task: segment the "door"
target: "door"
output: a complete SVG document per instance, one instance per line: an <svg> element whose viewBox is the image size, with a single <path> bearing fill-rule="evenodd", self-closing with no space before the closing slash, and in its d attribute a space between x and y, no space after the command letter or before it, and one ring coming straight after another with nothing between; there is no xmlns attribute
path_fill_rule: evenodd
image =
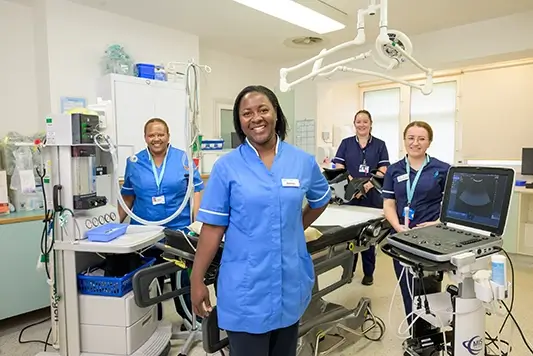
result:
<svg viewBox="0 0 533 356"><path fill-rule="evenodd" d="M116 81L114 87L115 87L116 129L116 140L118 147L118 161L119 176L123 177L125 169L126 159L132 155L137 153L146 147L144 139L144 125L146 121L153 117L155 109L153 88L145 82L139 83L124 82Z"/></svg>
<svg viewBox="0 0 533 356"><path fill-rule="evenodd" d="M186 141L186 130L190 130L187 120L185 89L156 86L152 88L154 100L154 116L162 119L168 124L170 133L170 141L173 146L186 151L186 145L190 143L191 139L189 136L188 143Z"/></svg>

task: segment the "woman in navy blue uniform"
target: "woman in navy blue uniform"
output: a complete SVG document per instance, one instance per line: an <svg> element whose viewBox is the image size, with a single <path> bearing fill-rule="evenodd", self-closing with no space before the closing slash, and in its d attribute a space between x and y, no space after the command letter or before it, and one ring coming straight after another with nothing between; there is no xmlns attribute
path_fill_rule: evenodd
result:
<svg viewBox="0 0 533 356"><path fill-rule="evenodd" d="M354 125L357 135L343 139L333 160L337 168L346 168L352 178L359 178L370 177L372 171L378 170L384 175L389 165L389 157L387 148L385 142L371 135L372 127L372 118L370 113L365 110L359 110L354 117ZM374 189L372 183L369 182L364 185L366 196L359 194L354 197L348 204L353 205L383 209L383 200L380 193ZM376 261L375 254L375 248L373 245L371 248L361 253L364 276L362 282L363 285L372 285ZM354 264L354 272L357 264L358 256L356 253Z"/></svg>
<svg viewBox="0 0 533 356"><path fill-rule="evenodd" d="M405 148L407 152L405 158L391 165L388 169L384 179L382 194L384 201L384 215L393 228L397 232L438 223L440 215L440 211L447 173L450 165L426 154L433 139L433 131L428 123L420 121L415 121L408 124L403 133ZM406 272L400 280L400 284L406 315L411 316L413 302L408 289L412 282L412 276ZM403 267L397 260L393 260L396 277L400 278Z"/></svg>

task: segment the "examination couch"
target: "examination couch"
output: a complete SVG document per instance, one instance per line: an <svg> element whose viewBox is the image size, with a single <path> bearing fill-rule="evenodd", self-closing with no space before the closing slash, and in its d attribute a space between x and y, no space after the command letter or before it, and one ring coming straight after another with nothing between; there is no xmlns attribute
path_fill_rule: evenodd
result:
<svg viewBox="0 0 533 356"><path fill-rule="evenodd" d="M307 248L313 259L316 277L311 302L300 322L298 356L316 355L328 353L348 342L348 334L354 334L372 340L381 340L385 330L385 325L381 319L372 313L370 299L362 297L355 308L349 309L337 304L324 301L324 296L350 283L353 277L354 254L365 250L379 243L389 234L390 226L383 216L381 210L363 207L330 205L321 216L306 232ZM162 256L169 262L141 270L133 277L133 285L136 304L143 308L190 292L188 287L164 293L155 297L150 297L149 288L154 278L175 273L180 270L191 268L198 238L178 231L165 230L166 242L155 244L162 252ZM203 320L200 328L186 331L187 335L173 335L173 339L187 339L186 345L180 355L187 355L193 341L202 341L205 351L209 353L214 353L228 346L228 341L223 331L218 328L216 306L210 316ZM208 270L205 280L206 285L214 284L216 289L216 281L224 246L222 242L215 257ZM319 289L319 276L338 267L342 269L341 277L335 283ZM193 314L191 320L196 318Z"/></svg>

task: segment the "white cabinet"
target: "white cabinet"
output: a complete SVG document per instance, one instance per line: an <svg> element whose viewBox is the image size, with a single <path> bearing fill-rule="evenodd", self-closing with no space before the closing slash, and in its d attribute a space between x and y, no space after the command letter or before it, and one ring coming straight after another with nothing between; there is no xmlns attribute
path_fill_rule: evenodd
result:
<svg viewBox="0 0 533 356"><path fill-rule="evenodd" d="M184 150L186 146L186 98L184 81L177 83L165 82L113 74L102 77L98 84L98 96L105 100L111 100L113 104L113 116L107 118L107 125L105 132L110 135L118 146L119 175L123 177L126 159L146 147L144 139L144 125L150 118L161 118L167 122L170 132L170 140L173 146Z"/></svg>

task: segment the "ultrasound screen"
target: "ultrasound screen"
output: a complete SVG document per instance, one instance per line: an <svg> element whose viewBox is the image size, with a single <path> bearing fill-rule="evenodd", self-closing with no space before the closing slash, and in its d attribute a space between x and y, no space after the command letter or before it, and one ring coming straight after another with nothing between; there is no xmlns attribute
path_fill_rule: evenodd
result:
<svg viewBox="0 0 533 356"><path fill-rule="evenodd" d="M507 182L507 177L500 175L495 175L468 173L460 173L456 172L453 177L448 207L446 213L447 216L454 219L478 224L494 228L499 226L500 220L502 216Z"/></svg>

